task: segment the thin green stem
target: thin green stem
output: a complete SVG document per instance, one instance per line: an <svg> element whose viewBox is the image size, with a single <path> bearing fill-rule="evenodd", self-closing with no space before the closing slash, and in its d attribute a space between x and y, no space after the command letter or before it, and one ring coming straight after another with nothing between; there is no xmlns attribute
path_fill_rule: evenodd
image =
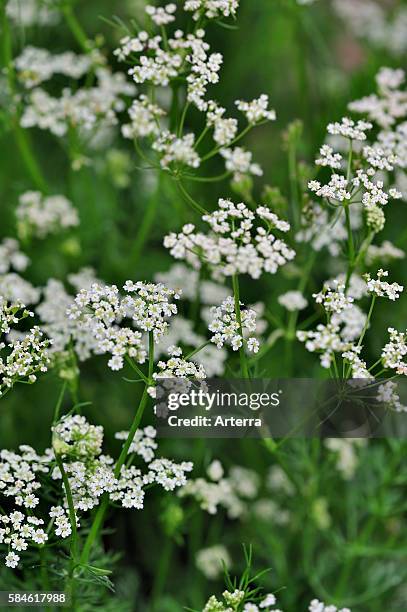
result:
<svg viewBox="0 0 407 612"><path fill-rule="evenodd" d="M36 157L32 150L30 141L27 132L20 127L20 110L18 107L14 119L14 137L23 162L26 168L27 172L36 188L44 192L48 191L46 181L36 160ZM0 8L2 32L2 56L4 68L6 71L8 84L11 96L15 97L15 90L16 76L13 62L12 45L11 35L6 10L5 2L2 2Z"/></svg>
<svg viewBox="0 0 407 612"><path fill-rule="evenodd" d="M146 211L143 216L131 250L130 260L134 269L137 266L140 256L145 245L156 217L156 213L161 192L163 173L158 170L157 185L151 197L148 202Z"/></svg>
<svg viewBox="0 0 407 612"><path fill-rule="evenodd" d="M116 478L120 476L121 467L125 464L127 458L129 449L139 426L149 397L147 392L148 384L146 382L140 402L127 437L115 466L114 470L114 474ZM87 564L91 550L94 543L104 522L105 516L109 503L109 496L105 493L96 513L90 530L81 553L80 560L81 564ZM154 337L153 332L149 332L149 355L148 376L151 380L154 368Z"/></svg>
<svg viewBox="0 0 407 612"><path fill-rule="evenodd" d="M291 210L292 222L295 228L299 228L300 216L300 197L298 180L297 169L297 139L293 137L288 144L288 164L289 172L290 194Z"/></svg>
<svg viewBox="0 0 407 612"><path fill-rule="evenodd" d="M67 385L67 381L64 381L54 410L53 421L53 423L56 423L59 419L60 411L64 397Z"/></svg>
<svg viewBox="0 0 407 612"><path fill-rule="evenodd" d="M201 215L207 214L207 211L199 204L198 204L186 190L179 179L178 181L177 179L176 183L179 189L186 200L196 212L197 212Z"/></svg>
<svg viewBox="0 0 407 612"><path fill-rule="evenodd" d="M178 129L178 136L180 137L182 136L184 127L185 121L189 107L190 107L190 102L187 101L185 105L184 106L181 117Z"/></svg>
<svg viewBox="0 0 407 612"><path fill-rule="evenodd" d="M184 174L183 177L184 178L191 181L202 182L216 182L221 181L225 179L232 174L230 171L227 171L223 173L222 174L210 177L201 177L192 175Z"/></svg>
<svg viewBox="0 0 407 612"><path fill-rule="evenodd" d="M240 294L238 277L236 274L232 276L233 291L234 295L235 309L236 318L238 325L238 330L242 340L242 344L239 350L240 361L241 367L241 373L244 378L250 378L247 362L245 351L245 341L243 335L240 304Z"/></svg>
<svg viewBox="0 0 407 612"><path fill-rule="evenodd" d="M352 228L351 226L350 209L350 203L346 200L344 204L345 213L345 217L348 239L348 266L345 285L345 292L347 292L352 274L355 268L355 251ZM349 190L352 168L353 145L351 140L349 150L347 168L347 186Z"/></svg>
<svg viewBox="0 0 407 612"><path fill-rule="evenodd" d="M360 347L361 345L367 330L369 326L372 315L376 300L376 296L377 295L373 294L372 299L367 317L365 324L358 342L357 346Z"/></svg>
<svg viewBox="0 0 407 612"><path fill-rule="evenodd" d="M202 350L202 349L211 344L211 341L209 340L207 341L192 351L187 355L186 354L185 360L191 359L191 358Z"/></svg>
<svg viewBox="0 0 407 612"><path fill-rule="evenodd" d="M243 129L241 133L232 140L228 145L228 147L230 147L234 144L241 140L254 126L255 124L250 123ZM217 146L219 147L216 147L201 158L201 162L207 161L209 159L215 156L222 148L222 146ZM264 122L259 122L259 123L255 125L260 125Z"/></svg>
<svg viewBox="0 0 407 612"><path fill-rule="evenodd" d="M91 50L91 46L88 38L80 23L76 17L74 13L70 4L64 4L62 7L62 12L65 18L66 22L74 37L83 51L88 54Z"/></svg>
<svg viewBox="0 0 407 612"><path fill-rule="evenodd" d="M74 605L75 579L75 571L78 561L78 538L76 516L71 489L70 487L69 480L67 475L60 455L56 454L55 455L56 462L61 474L68 505L68 511L71 528L70 549L71 562L69 576L69 589L71 596L73 607Z"/></svg>

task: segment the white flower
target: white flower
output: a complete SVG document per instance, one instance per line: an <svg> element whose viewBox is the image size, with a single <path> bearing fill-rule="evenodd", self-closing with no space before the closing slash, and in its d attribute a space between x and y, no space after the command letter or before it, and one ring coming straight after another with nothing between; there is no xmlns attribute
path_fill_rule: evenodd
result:
<svg viewBox="0 0 407 612"><path fill-rule="evenodd" d="M148 4L145 8L146 13L147 13L155 24L159 26L163 25L167 25L175 20L174 14L176 10L176 4L170 3L162 7L156 7Z"/></svg>
<svg viewBox="0 0 407 612"><path fill-rule="evenodd" d="M159 136L157 140L153 143L152 148L158 152L161 156L160 163L163 168L167 168L174 163L180 163L195 168L199 167L200 163L200 159L194 148L195 137L192 133L179 137L167 131L163 131Z"/></svg>
<svg viewBox="0 0 407 612"><path fill-rule="evenodd" d="M6 7L7 16L18 26L30 27L34 25L51 26L59 22L60 14L56 6L50 4L46 4L41 0L24 0L24 3L20 0L8 0Z"/></svg>
<svg viewBox="0 0 407 612"><path fill-rule="evenodd" d="M264 600L263 599L259 605L260 608L266 608L275 605L276 601L276 598L274 594L267 594Z"/></svg>
<svg viewBox="0 0 407 612"><path fill-rule="evenodd" d="M306 308L308 304L307 300L304 298L303 294L299 291L289 291L283 294L278 297L278 302L283 306L290 312L302 310Z"/></svg>
<svg viewBox="0 0 407 612"><path fill-rule="evenodd" d="M397 283L388 284L390 283L380 280L383 278L388 276L388 271L384 271L383 269L379 269L377 273L377 279L372 279L370 274L365 274L364 277L367 283L368 292L377 296L382 297L386 297L392 301L394 301L400 297L400 293L405 289Z"/></svg>
<svg viewBox="0 0 407 612"><path fill-rule="evenodd" d="M207 474L209 478L213 481L218 481L222 478L224 474L224 470L220 461L219 460L215 460L208 466L207 470Z"/></svg>
<svg viewBox="0 0 407 612"><path fill-rule="evenodd" d="M212 19L222 16L227 17L231 16L235 17L239 4L239 0L185 0L184 6L184 10L194 12L193 18L198 20L202 12L207 18Z"/></svg>
<svg viewBox="0 0 407 612"><path fill-rule="evenodd" d="M231 276L235 274L247 274L256 279L260 277L263 271L274 274L280 266L294 258L295 252L282 240L276 238L272 232L273 226L285 232L289 226L270 211L266 214L266 207L260 207L256 214L250 210L242 202L236 205L229 200L219 199L219 208L212 213L203 216L203 220L209 224L212 231L208 235L201 233L195 233L195 227L191 224L185 225L181 234L170 233L164 240L164 245L176 259L185 259L196 268L200 267L201 259L211 267L216 275Z"/></svg>
<svg viewBox="0 0 407 612"><path fill-rule="evenodd" d="M16 568L20 559L19 555L11 551L6 555L5 560L5 565L8 567L12 568Z"/></svg>
<svg viewBox="0 0 407 612"><path fill-rule="evenodd" d="M384 367L387 368L396 370L398 374L407 375L407 363L403 359L407 354L407 332L399 332L393 328L389 328L388 331L390 335L390 339L389 341L382 350L382 359Z"/></svg>
<svg viewBox="0 0 407 612"><path fill-rule="evenodd" d="M354 301L352 297L345 294L345 285L335 280L332 283L333 287L325 284L322 291L316 294L312 294L317 304L322 304L326 312L338 314L351 307Z"/></svg>
<svg viewBox="0 0 407 612"><path fill-rule="evenodd" d="M329 167L333 169L341 169L342 165L342 157L340 153L335 153L332 147L325 144L320 149L320 157L315 162L315 164L320 166Z"/></svg>
<svg viewBox="0 0 407 612"><path fill-rule="evenodd" d="M362 141L366 140L366 131L370 130L373 127L371 123L361 120L355 122L351 119L347 117L341 118L341 122L337 122L328 124L327 129L328 133L334 135L339 135L350 139L351 140L357 140Z"/></svg>
<svg viewBox="0 0 407 612"><path fill-rule="evenodd" d="M52 54L47 50L31 46L27 46L15 60L15 65L19 78L27 88L31 88L49 79L55 74L60 74L74 79L78 79L88 72L92 65L92 59L90 55L77 55L70 51L58 54Z"/></svg>
<svg viewBox="0 0 407 612"><path fill-rule="evenodd" d="M377 391L376 400L381 403L384 403L386 407L397 412L407 412L407 406L403 405L400 401L400 397L397 392L398 388L397 384L393 381L389 381L379 386Z"/></svg>
<svg viewBox="0 0 407 612"><path fill-rule="evenodd" d="M145 95L140 95L139 98L134 100L128 112L131 122L122 126L122 133L124 137L129 138L143 137L159 134L159 118L165 115L165 111L158 106L151 103Z"/></svg>
<svg viewBox="0 0 407 612"><path fill-rule="evenodd" d="M230 345L235 352L243 345L243 339L240 333L239 326L236 315L234 300L232 297L227 297L219 307L213 307L211 310L213 317L208 329L213 333L211 340L218 348L222 348L225 344ZM242 330L246 330L250 333L256 331L256 315L255 311L246 309L241 309L241 320ZM257 352L259 348L259 344L256 338L250 337L246 339L248 351Z"/></svg>
<svg viewBox="0 0 407 612"><path fill-rule="evenodd" d="M226 161L225 164L226 170L233 173L235 181L239 181L243 175L251 174L257 176L262 176L263 172L259 165L255 163L252 163L252 153L240 147L236 147L233 149L221 149L220 152Z"/></svg>
<svg viewBox="0 0 407 612"><path fill-rule="evenodd" d="M274 121L276 118L276 112L273 110L268 110L269 99L266 94L262 94L258 99L254 99L250 102L238 100L235 103L239 111L243 112L247 119L248 123L255 124L264 120Z"/></svg>
<svg viewBox="0 0 407 612"><path fill-rule="evenodd" d="M79 223L79 219L77 211L69 200L62 195L44 196L39 192L35 191L28 191L21 195L19 199L19 203L16 209L16 214L19 224L19 230L23 235L30 234L42 238L70 227L76 227Z"/></svg>
<svg viewBox="0 0 407 612"><path fill-rule="evenodd" d="M205 576L207 578L212 580L217 578L223 574L223 563L228 569L231 565L231 558L226 548L221 545L216 545L199 550L196 554L195 562L197 567Z"/></svg>

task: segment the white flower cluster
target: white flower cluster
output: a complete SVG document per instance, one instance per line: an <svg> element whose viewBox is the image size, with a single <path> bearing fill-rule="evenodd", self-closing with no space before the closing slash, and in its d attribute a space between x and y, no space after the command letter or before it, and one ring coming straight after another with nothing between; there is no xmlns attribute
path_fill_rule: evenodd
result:
<svg viewBox="0 0 407 612"><path fill-rule="evenodd" d="M390 340L384 347L382 351L382 360L384 367L395 370L398 374L407 375L407 363L403 359L407 354L407 332L399 332L393 328L389 328L388 331L390 335Z"/></svg>
<svg viewBox="0 0 407 612"><path fill-rule="evenodd" d="M325 284L322 291L316 294L312 294L317 304L322 304L326 312L339 314L352 306L354 299L345 293L345 285L334 279L333 283L333 287L329 284Z"/></svg>
<svg viewBox="0 0 407 612"><path fill-rule="evenodd" d="M139 363L144 363L146 356L146 351L140 330L144 332L152 332L156 343L168 328L168 318L177 313L177 307L170 300L179 298L179 293L160 284L127 281L123 288L127 295L123 297L116 286L107 286L95 283L90 288L82 289L76 297L75 302L68 310L68 317L78 324L78 331L84 330L89 337L93 336L96 342L95 352L101 354L110 353L112 356L108 363L109 367L114 370L118 370L123 367L125 354ZM124 318L128 318L138 330L118 325Z"/></svg>
<svg viewBox="0 0 407 612"><path fill-rule="evenodd" d="M277 600L274 594L270 593L265 596L257 603L248 601L245 591L236 589L232 592L226 590L222 593L223 601L218 600L214 595L211 596L202 610L202 612L231 612L234 610L242 610L242 612L280 612L282 611L274 607L276 604Z"/></svg>
<svg viewBox="0 0 407 612"><path fill-rule="evenodd" d="M181 164L195 168L199 167L200 163L200 159L194 148L195 135L191 133L178 137L165 129L159 136L157 140L153 143L152 148L160 154L160 163L163 168L169 168L173 163L177 164Z"/></svg>
<svg viewBox="0 0 407 612"><path fill-rule="evenodd" d="M346 240L347 234L344 217L335 218L335 223L327 210L317 203L313 201L302 216L301 221L302 228L297 233L295 237L297 241L301 243L306 242L314 251L318 252L326 248L332 256L338 256L341 252L343 241ZM351 229L360 229L362 221L360 210L356 205L350 206Z"/></svg>
<svg viewBox="0 0 407 612"><path fill-rule="evenodd" d="M15 65L19 78L26 88L31 88L41 83L50 79L55 74L61 74L74 79L78 79L88 72L92 65L92 58L88 55L78 55L70 51L59 54L51 54L48 50L31 46L26 46L23 51L15 60Z"/></svg>
<svg viewBox="0 0 407 612"><path fill-rule="evenodd" d="M340 136L350 139L348 140L365 141L367 137L365 132L373 128L371 123L361 120L356 122L348 117L343 117L341 121L328 124L327 128L327 132L332 135Z"/></svg>
<svg viewBox="0 0 407 612"><path fill-rule="evenodd" d="M360 354L362 350L361 346L356 345L351 347L350 349L342 353L343 358L345 363L350 367L351 374L353 379L360 380L362 381L364 379L373 380L374 377L368 370L366 362L360 358ZM362 382L361 381L361 385L366 383Z"/></svg>
<svg viewBox="0 0 407 612"><path fill-rule="evenodd" d="M405 252L394 245L390 241L386 240L380 245L370 245L367 251L366 256L366 264L370 265L376 261L388 262L392 260L405 259Z"/></svg>
<svg viewBox="0 0 407 612"><path fill-rule="evenodd" d="M305 331L297 331L297 337L300 342L305 342L305 346L308 351L321 353L321 367L328 368L331 366L335 353L341 353L351 349L352 345L349 341L345 341L340 335L340 326L337 324L329 323L325 325L319 323L315 330Z"/></svg>
<svg viewBox="0 0 407 612"><path fill-rule="evenodd" d="M365 114L370 121L378 126L379 130L376 140L373 144L373 154L369 156L371 161L376 156L376 166L384 170L384 175L390 184L395 179L396 184L406 200L407 196L406 187L407 153L406 135L407 131L407 92L405 88L405 74L402 69L380 68L376 77L378 92L351 103L349 107L352 111ZM394 166L394 174L389 175Z"/></svg>
<svg viewBox="0 0 407 612"><path fill-rule="evenodd" d="M184 226L181 234L171 233L164 238L164 245L176 259L184 259L197 269L201 267L201 259L210 266L218 276L231 276L235 274L248 274L255 279L259 278L263 272L274 273L283 265L294 258L295 252L281 239L277 239L272 232L273 228L285 232L289 229L289 224L281 220L270 210L262 205L254 214L244 203L235 204L229 200L219 199L219 208L211 214L204 215L202 219L210 225L211 232L207 235L200 232L194 233L195 225L189 224Z"/></svg>
<svg viewBox="0 0 407 612"><path fill-rule="evenodd" d="M62 195L46 196L37 191L28 191L21 195L19 199L19 203L16 209L16 215L19 226L19 232L21 236L33 235L37 237L42 238L70 227L76 227L79 223L79 219L77 211L69 200Z"/></svg>
<svg viewBox="0 0 407 612"><path fill-rule="evenodd" d="M36 25L45 26L55 25L60 20L60 14L52 0L8 0L6 7L7 16L15 23L20 26L29 27Z"/></svg>
<svg viewBox="0 0 407 612"><path fill-rule="evenodd" d="M395 301L404 288L396 283L390 284L381 280L388 273L379 269L377 279L372 279L369 274L364 275L366 283L356 276L350 282L347 294L340 278L325 283L323 291L314 295L316 302L322 304L327 315L328 324L318 324L315 330L297 332L298 341L305 342L306 349L312 352L321 353L321 366L329 369L335 360L335 353L340 353L349 369L353 379L372 379L373 375L360 355L363 348L362 340L367 329L367 317L359 307L354 302L354 298L359 299L368 294L385 298ZM385 368L394 369L400 374L407 374L407 366L403 361L403 357L407 354L406 335L390 328L390 342L386 344L382 351L382 363Z"/></svg>
<svg viewBox="0 0 407 612"><path fill-rule="evenodd" d="M357 451L357 449L366 445L366 440L359 438L329 438L325 440L325 447L337 454L336 467L346 481L354 477L359 461L359 457Z"/></svg>
<svg viewBox="0 0 407 612"><path fill-rule="evenodd" d="M48 348L49 341L43 339L43 333L39 327L35 326L19 339L9 338L6 342L0 339L0 395L7 389L12 388L17 381L25 380L30 383L35 382L37 372L46 372L49 362ZM14 331L14 326L21 320L34 314L18 303L10 304L0 295L0 335L9 334Z"/></svg>
<svg viewBox="0 0 407 612"><path fill-rule="evenodd" d="M240 326L237 319L234 300L232 297L227 297L219 307L212 307L212 320L209 326L209 330L213 333L211 340L218 348L222 348L225 344L230 346L236 352L245 342L247 349L251 352L257 353L259 349L259 341L253 336L246 337L241 335L240 330ZM248 309L240 309L242 333L245 329L249 334L256 331L256 314L254 310Z"/></svg>
<svg viewBox="0 0 407 612"><path fill-rule="evenodd" d="M293 290L294 291L289 291L283 294L278 297L278 303L291 312L303 310L308 306L308 302L301 292Z"/></svg>
<svg viewBox="0 0 407 612"><path fill-rule="evenodd" d="M26 305L34 304L38 302L40 298L40 290L36 288L29 282L24 279L17 273L10 272L10 273L2 275L0 273L0 295L6 300L17 303L22 303Z"/></svg>
<svg viewBox="0 0 407 612"><path fill-rule="evenodd" d="M122 126L122 134L127 138L133 139L139 137L143 138L151 135L159 133L159 118L165 115L165 111L155 104L152 104L145 95L140 95L139 98L134 100L128 112L131 122Z"/></svg>
<svg viewBox="0 0 407 612"><path fill-rule="evenodd" d="M384 67L379 70L376 79L378 90L378 94L372 94L359 100L351 102L348 106L351 111L366 114L369 120L386 130L393 126L400 120L405 119L407 112L407 92L400 88L404 85L405 79L405 72L401 69L393 69ZM389 133L385 131L379 139L384 143L386 142L385 135L389 138Z"/></svg>
<svg viewBox="0 0 407 612"><path fill-rule="evenodd" d="M77 525L79 526L78 513L97 507L103 494L108 493L112 501L118 501L124 507L142 508L145 490L156 483L169 492L186 484L186 474L192 470L192 462L177 463L165 458L157 459L154 453L157 449L155 428L147 427L136 432L129 449L129 460L117 474L111 456L102 455L103 427L90 425L82 415L67 415L52 427L53 450L47 449L43 455L38 455L29 445L19 446L19 453L6 450L0 450L0 495L5 498L8 506L13 502L12 510L5 514L0 503L0 542L9 548L4 561L8 567L16 568L20 559L19 552L27 550L29 545L42 545L50 538L50 530L45 531L42 527L44 520L35 516L33 511L40 503L39 491L45 486L49 489L48 478L60 482L61 486L56 492L54 483L51 488L56 505L51 506L48 512L56 537L68 538L72 531L69 515L65 487L62 483L62 474L56 458L60 461L67 476L73 499ZM142 470L131 465L137 455L143 459L148 470ZM120 432L115 436L121 440L127 439L129 432ZM42 501L48 500L48 493Z"/></svg>
<svg viewBox="0 0 407 612"><path fill-rule="evenodd" d="M366 281L367 285L367 289L369 293L381 297L385 297L392 301L396 300L400 297L400 293L404 291L404 287L395 282L391 284L381 279L388 276L388 271L384 271L383 269L379 269L377 273L377 279L371 278L371 274L365 274L364 277Z"/></svg>
<svg viewBox="0 0 407 612"><path fill-rule="evenodd" d="M246 151L243 147L236 147L232 149L230 148L220 150L220 153L225 160L225 167L227 171L233 173L233 180L237 182L243 179L244 175L262 176L263 173L261 167L256 163L252 163L252 154L250 151Z"/></svg>
<svg viewBox="0 0 407 612"><path fill-rule="evenodd" d="M42 290L43 296L41 302L36 308L36 314L40 317L42 330L51 341L50 354L60 354L71 346L81 362L85 360L93 354L100 354L98 341L94 336L91 329L85 329L81 322L67 316L67 312L74 302L74 297L67 292L62 282L51 278ZM76 275L69 275L68 279L78 291L89 286L97 281L91 269L84 269Z"/></svg>
<svg viewBox="0 0 407 612"><path fill-rule="evenodd" d="M0 450L0 496L5 496L8 506L13 499L13 510L7 514L0 510L0 544L6 545L9 551L5 558L5 565L12 568L17 567L20 557L19 552L27 550L29 545L42 545L47 541L48 535L40 525L45 522L33 514L33 509L37 507L39 503L37 493L41 486L37 475L49 472L48 464L50 458L45 455L40 457L30 446L23 445L19 447L20 453L4 450Z"/></svg>
<svg viewBox="0 0 407 612"><path fill-rule="evenodd" d="M364 39L375 48L384 50L395 56L403 56L407 48L407 9L402 3L393 7L377 0L333 0L333 7L338 16L342 19L346 27L357 38Z"/></svg>
<svg viewBox="0 0 407 612"><path fill-rule="evenodd" d="M129 447L129 453L139 455L147 463L151 462L155 456L155 452L158 447L156 440L155 442L156 435L156 431L152 426L148 426L143 429L138 429ZM115 438L119 440L126 441L129 431L120 431L115 434Z"/></svg>
<svg viewBox="0 0 407 612"><path fill-rule="evenodd" d="M128 295L124 298L122 303L126 312L126 316L130 317L138 328L146 332L153 332L155 342L166 332L168 326L168 319L172 316L177 313L177 306L170 301L180 299L180 293L175 290L168 288L163 284L126 281L124 288Z"/></svg>
<svg viewBox="0 0 407 612"><path fill-rule="evenodd" d="M332 605L327 605L317 599L313 599L315 600L312 600L308 608L309 612L350 612L352 611L348 608L344 608L338 609L336 606Z"/></svg>
<svg viewBox="0 0 407 612"><path fill-rule="evenodd" d="M26 128L37 127L44 130L48 130L56 136L64 136L68 131L69 127L75 127L86 133L97 127L107 127L117 124L117 113L122 112L126 106L122 97L134 95L135 89L133 85L127 82L124 75L120 73L111 73L109 69L104 67L100 67L95 70L98 83L92 87L86 88L80 88L74 91L68 88L63 90L60 98L51 97L43 88L35 88L30 93L20 121L22 127Z"/></svg>
<svg viewBox="0 0 407 612"><path fill-rule="evenodd" d="M206 373L204 368L201 364L197 365L192 361L187 361L182 354L182 349L176 346L170 346L168 350L169 358L165 361L159 361L157 365L159 371L154 373L153 377L155 380L171 378L191 378L201 380L206 378Z"/></svg>
<svg viewBox="0 0 407 612"><path fill-rule="evenodd" d="M230 568L231 564L231 558L226 548L222 545L218 544L199 550L196 554L195 562L197 567L204 575L208 579L215 580L223 574L223 567Z"/></svg>
<svg viewBox="0 0 407 612"><path fill-rule="evenodd" d="M208 19L213 19L221 17L235 17L239 4L239 0L185 0L184 9L186 11L194 11L193 17L197 21L203 13Z"/></svg>
<svg viewBox="0 0 407 612"><path fill-rule="evenodd" d="M361 287L357 276L351 282L347 294L341 277L325 283L322 292L313 295L316 301L322 305L327 315L328 324L319 323L314 330L305 331L301 330L297 332L298 341L305 342L306 349L311 352L317 352L321 354L321 365L325 368L330 368L334 360L334 353L345 354L349 364L353 365L354 372L360 374L366 369L361 367L363 363L358 357L360 347L356 347L353 343L359 338L364 328L367 317L359 307L354 302L355 298L361 299L366 293L366 284L361 281Z"/></svg>
<svg viewBox="0 0 407 612"><path fill-rule="evenodd" d="M269 99L267 94L262 94L260 97L251 101L237 100L235 103L239 111L243 112L249 124L256 124L264 120L273 121L276 119L276 111L268 109Z"/></svg>
<svg viewBox="0 0 407 612"><path fill-rule="evenodd" d="M345 177L342 157L339 153L335 153L331 146L325 144L320 151L320 157L316 161L316 165L330 167L333 171L328 181L324 184L317 180L309 181L308 186L310 190L333 206L339 206L344 204L352 209L356 207L361 203L366 216L367 226L375 233L383 229L385 221L383 207L388 203L390 198L398 199L403 196L396 188L387 188L380 173L384 171L392 171L398 159L393 146L381 146L374 142L374 144L363 147L359 156L359 168L353 173L353 167L350 163ZM363 121L355 122L348 118L343 118L341 122L328 124L328 133L336 137L348 139L352 141L366 141L366 130L371 128L373 124ZM343 234L343 226L335 230Z"/></svg>
<svg viewBox="0 0 407 612"><path fill-rule="evenodd" d="M242 610L242 612L282 612L282 610L274 607L277 602L276 596L272 593L267 594L265 597L261 598L255 603L247 598L245 592L235 588L234 592L226 591L222 593L223 600L218 600L215 594L211 596L202 610L202 612L232 612L235 610ZM343 608L339 609L333 605L327 605L317 599L313 599L307 608L308 612L351 612L350 608ZM253 599L252 595L249 599Z"/></svg>
<svg viewBox="0 0 407 612"><path fill-rule="evenodd" d="M225 116L226 110L214 100L206 98L208 87L219 82L219 73L223 59L221 53L212 53L209 44L205 39L205 32L201 27L188 34L177 28L172 38L164 34L162 29L174 20L175 5L171 4L158 8L149 6L145 9L155 24L161 27L161 33L154 35L142 30L134 37L127 36L120 41L120 47L114 52L120 61L129 61L134 64L128 71L138 85L149 84L166 88L173 80L186 81L187 88L185 114L189 104L193 104L197 109L205 114L205 134L209 129L213 130L214 149L210 156L220 153L224 158L227 172L233 173L236 181L247 175L260 175L262 171L258 164L252 163L252 154L241 147L228 148L238 137L238 119ZM122 133L127 138L152 137L151 149L157 153L162 167L176 171L183 165L196 169L201 165L201 159L196 149L203 136L198 138L192 133L184 133L183 128L174 133L168 129L167 124L161 125L159 120L167 113L154 102L154 98L149 99L145 94L140 94L129 110L131 122L123 126ZM264 121L276 120L275 110L268 110L269 97L265 94L251 101L236 100L236 107L245 115L250 128ZM234 15L237 5L236 0L202 0L184 4L184 10L215 16L215 14ZM182 128L185 118L183 114Z"/></svg>
<svg viewBox="0 0 407 612"><path fill-rule="evenodd" d="M124 367L124 355L128 355L139 363L144 363L146 356L146 352L140 332L128 327L119 327L117 322L126 316L126 311L117 287L93 284L90 289L82 289L76 297L75 302L68 310L68 317L79 324L79 328L85 331L87 335L93 335L97 343L97 353L102 354L110 353L112 356L107 364L113 370L118 370Z"/></svg>
<svg viewBox="0 0 407 612"><path fill-rule="evenodd" d="M69 517L68 509L61 506L52 506L49 513L50 518L54 521L54 527L55 535L64 539L70 536L72 532L72 528ZM76 516L76 523L78 527L80 525Z"/></svg>
<svg viewBox="0 0 407 612"><path fill-rule="evenodd" d="M9 270L13 269L19 272L25 270L29 263L29 259L25 254L21 252L18 241L12 238L4 238L0 245L0 274L6 274Z"/></svg>
<svg viewBox="0 0 407 612"><path fill-rule="evenodd" d="M162 7L156 7L152 5L148 5L144 8L146 12L155 24L159 26L163 26L167 25L175 20L174 14L177 8L175 3L170 3Z"/></svg>
<svg viewBox="0 0 407 612"><path fill-rule="evenodd" d="M120 502L123 507L142 509L146 488L155 483L160 485L168 492L186 484L186 473L192 470L192 463L184 462L177 464L166 458L157 459L154 454L157 447L155 442L156 432L152 427L139 430L130 447L130 457L135 454L141 456L149 469L145 472L129 463L122 466L119 473L115 472L113 459L109 456L101 454L103 438L103 428L91 425L80 415L64 417L53 429L53 446L55 453L62 458L64 469L68 477L76 511L86 511L97 506L103 493L108 493L111 500ZM52 478L58 480L62 477L59 467L55 467L52 473ZM127 438L129 432L119 432L116 437L123 439Z"/></svg>
<svg viewBox="0 0 407 612"><path fill-rule="evenodd" d="M397 384L393 381L388 381L378 387L376 398L377 401L384 404L387 408L396 412L407 412L407 406L403 405L400 401L400 397L398 393L398 388Z"/></svg>
<svg viewBox="0 0 407 612"><path fill-rule="evenodd" d="M181 488L178 494L181 498L188 497L192 497L199 503L201 508L210 514L217 514L219 507L224 507L229 518L235 519L243 516L248 510L248 500L253 500L256 496L260 487L259 477L257 473L249 469L238 466L233 466L230 470L228 476L224 476L224 471L221 462L215 459L208 467L207 472L209 479L201 478L194 480L189 480L185 486Z"/></svg>

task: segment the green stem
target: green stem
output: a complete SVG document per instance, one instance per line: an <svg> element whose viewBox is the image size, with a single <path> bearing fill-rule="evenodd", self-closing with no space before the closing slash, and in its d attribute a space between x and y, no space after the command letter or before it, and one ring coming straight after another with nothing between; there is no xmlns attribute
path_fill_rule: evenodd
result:
<svg viewBox="0 0 407 612"><path fill-rule="evenodd" d="M255 124L250 123L243 129L241 133L232 140L228 145L228 147L230 147L234 144L241 140L254 126ZM216 147L201 158L201 162L207 161L209 159L215 156L223 147L222 146L218 146ZM264 122L258 122L260 123L256 125L262 125L260 124Z"/></svg>
<svg viewBox="0 0 407 612"><path fill-rule="evenodd" d="M210 344L211 344L211 341L209 340L207 341L195 349L186 356L185 359L186 360L190 359L204 348Z"/></svg>
<svg viewBox="0 0 407 612"><path fill-rule="evenodd" d="M241 372L244 378L250 378L247 362L245 351L245 341L243 335L240 304L240 296L238 276L233 274L232 279L234 297L236 318L238 325L238 330L242 340L242 344L239 350L240 361L241 367Z"/></svg>
<svg viewBox="0 0 407 612"><path fill-rule="evenodd" d="M20 119L20 112L18 108L14 120L14 137L22 159L28 173L36 188L47 193L47 185L36 159L35 155L32 151L30 142L27 132L21 128L19 123ZM0 9L2 30L2 50L3 62L7 75L8 84L11 96L14 97L15 93L16 74L14 69L10 28L6 13L6 3L2 1Z"/></svg>
<svg viewBox="0 0 407 612"><path fill-rule="evenodd" d="M128 435L115 466L114 473L115 477L118 478L122 467L127 459L129 449L139 426L148 400L148 395L147 391L148 385L146 382L139 405L134 418ZM87 564L89 557L93 544L97 537L102 526L109 503L109 496L105 493L96 513L90 530L84 545L80 558L80 564ZM151 380L154 368L154 339L153 332L149 332L149 360L148 375Z"/></svg>
<svg viewBox="0 0 407 612"><path fill-rule="evenodd" d="M290 189L291 215L294 228L298 228L300 220L300 200L298 179L297 170L297 139L293 137L289 142L288 147L288 159L289 175Z"/></svg>
<svg viewBox="0 0 407 612"><path fill-rule="evenodd" d="M68 513L72 531L70 541L70 548L71 562L69 576L69 589L72 601L72 605L74 605L75 577L75 570L78 560L78 538L76 516L71 489L70 486L68 477L65 470L61 456L56 454L55 457L57 465L61 473L63 483L68 504Z"/></svg>
<svg viewBox="0 0 407 612"><path fill-rule="evenodd" d="M190 102L187 101L185 105L184 106L183 111L181 117L180 123L178 129L178 136L181 137L183 133L184 126L187 113L190 106Z"/></svg>
<svg viewBox="0 0 407 612"><path fill-rule="evenodd" d="M363 329L357 345L359 348L361 345L363 340L370 323L377 296L373 294L371 303L367 318Z"/></svg>
<svg viewBox="0 0 407 612"><path fill-rule="evenodd" d="M91 46L87 36L81 25L75 15L70 4L64 4L62 7L62 12L65 18L66 22L74 37L83 51L88 54L91 50Z"/></svg>
<svg viewBox="0 0 407 612"><path fill-rule="evenodd" d="M203 215L207 214L207 211L193 199L183 186L180 180L177 180L177 185L182 194L186 200L192 207L193 209L201 215Z"/></svg>
<svg viewBox="0 0 407 612"><path fill-rule="evenodd" d="M67 381L64 381L55 407L53 418L53 423L56 423L59 419L60 410L61 408L65 393L67 385Z"/></svg>
<svg viewBox="0 0 407 612"><path fill-rule="evenodd" d="M162 185L163 173L158 170L157 185L152 196L148 201L147 208L142 218L142 220L135 238L130 257L133 269L137 266L141 253L153 226L156 215Z"/></svg>
<svg viewBox="0 0 407 612"><path fill-rule="evenodd" d="M350 215L350 203L346 200L344 204L345 213L345 217L348 239L348 268L346 277L345 288L345 292L347 292L352 274L355 268L355 250ZM349 190L351 175L352 167L353 145L351 140L350 145L348 157L347 170L347 186Z"/></svg>

